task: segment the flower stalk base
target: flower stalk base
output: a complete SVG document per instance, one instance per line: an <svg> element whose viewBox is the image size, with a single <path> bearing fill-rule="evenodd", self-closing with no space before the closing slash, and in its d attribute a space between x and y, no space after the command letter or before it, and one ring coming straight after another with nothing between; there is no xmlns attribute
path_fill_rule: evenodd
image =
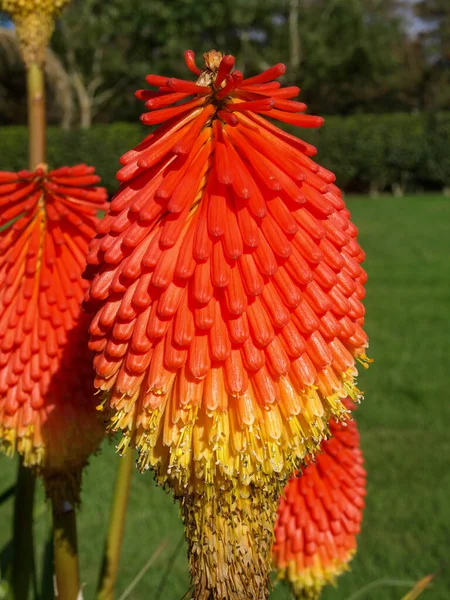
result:
<svg viewBox="0 0 450 600"><path fill-rule="evenodd" d="M15 499L13 531L13 558L11 578L11 584L14 600L27 600L33 567L33 512L35 489L35 478L33 472L24 466L22 458L19 460Z"/></svg>
<svg viewBox="0 0 450 600"><path fill-rule="evenodd" d="M193 600L267 600L269 592L269 579L271 550L273 542L273 528L278 501L279 490L272 485L271 489L264 490L242 486L226 491L217 489L213 486L206 486L203 494L186 495L181 502L183 516L189 548L189 564L193 586Z"/></svg>
<svg viewBox="0 0 450 600"><path fill-rule="evenodd" d="M27 69L28 118L29 142L29 164L31 171L46 161L46 126L45 103L45 89L44 72L42 66L37 62L32 62Z"/></svg>
<svg viewBox="0 0 450 600"><path fill-rule="evenodd" d="M101 574L98 589L97 600L113 600L115 587L119 565L120 555L125 525L125 521L132 477L135 460L135 451L129 450L124 457L120 459L119 464L115 487L114 496L109 525L108 536L106 541Z"/></svg>
<svg viewBox="0 0 450 600"><path fill-rule="evenodd" d="M76 513L74 508L70 503L66 502L61 503L53 502L53 533L54 555L55 577L55 597L59 600L77 600L79 593L79 572L77 543L76 520Z"/></svg>
<svg viewBox="0 0 450 600"><path fill-rule="evenodd" d="M56 506L63 506L68 503L73 506L78 506L81 501L80 496L82 476L82 472L87 463L74 468L68 467L66 471L58 469L53 469L45 468L37 471L42 475L47 498Z"/></svg>

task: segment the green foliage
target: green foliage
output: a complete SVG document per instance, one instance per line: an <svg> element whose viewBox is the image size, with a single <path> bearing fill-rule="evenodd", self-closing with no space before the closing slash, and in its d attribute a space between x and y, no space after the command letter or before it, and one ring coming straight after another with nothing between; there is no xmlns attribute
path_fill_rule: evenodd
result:
<svg viewBox="0 0 450 600"><path fill-rule="evenodd" d="M388 170L386 150L387 150L387 145L385 136L386 124L383 117L371 115L360 115L352 119L354 125L353 130L355 133L352 146L352 161L356 166L357 176L362 183L369 187L371 193L374 195L384 188L388 182Z"/></svg>
<svg viewBox="0 0 450 600"><path fill-rule="evenodd" d="M315 112L329 114L376 113L430 109L437 110L449 109L450 79L448 75L448 0L425 0L414 3L403 0L215 0L153 0L147 3L140 0L73 0L57 24L52 41L54 73L48 72L49 123L88 127L93 123L134 120L134 91L143 85L145 74L152 72L177 77L188 75L181 56L187 47L195 50L200 64L202 52L215 48L236 55L238 68L248 75L282 61L289 67L284 82L303 87L303 98ZM0 30L0 123L23 124L26 119L22 70L19 59L13 60L2 46ZM428 21L427 34L412 35L407 26L415 9ZM446 11L443 17L436 13L439 7Z"/></svg>
<svg viewBox="0 0 450 600"><path fill-rule="evenodd" d="M113 193L118 187L115 177L116 172L120 168L119 159L122 154L139 143L149 133L140 124L119 123L112 125L97 125L88 130L73 130L65 131L58 128L48 128L48 161L50 168L57 168L61 166L85 163L96 167L98 173L102 179L102 183ZM0 128L0 170L7 170L16 171L26 168L28 163L28 136L26 128L21 126Z"/></svg>
<svg viewBox="0 0 450 600"><path fill-rule="evenodd" d="M423 106L428 110L446 109L450 104L450 3L446 0L418 0L414 5L414 11L426 25L421 32L418 40L423 58L423 67L422 88L424 92L424 101Z"/></svg>
<svg viewBox="0 0 450 600"><path fill-rule="evenodd" d="M287 126L288 130L315 145L318 150L317 161L337 175L337 184L345 190L368 190L374 195L384 190L392 190L398 195L425 187L433 189L450 187L450 157L448 150L450 139L450 113L440 113L433 116L416 114L360 115L345 117L328 116L321 130L302 130ZM87 130L65 130L50 127L48 140L49 154L49 165L53 168L85 162L96 167L104 184L113 193L118 185L114 177L120 166L118 161L122 154L139 143L148 133L148 129L137 123L119 123L111 125L96 125ZM0 169L17 171L27 166L27 134L24 126L0 127Z"/></svg>
<svg viewBox="0 0 450 600"><path fill-rule="evenodd" d="M352 118L331 117L327 117L324 124L321 129L305 131L303 137L318 149L317 161L323 166L329 169L335 173L338 184L344 188L357 178L358 174L358 166L355 160L355 151L354 147L356 134L355 123ZM299 135L299 130L292 127L289 131L294 135Z"/></svg>
<svg viewBox="0 0 450 600"><path fill-rule="evenodd" d="M408 114L400 115L385 115L384 120L385 127L384 136L386 147L386 161L389 180L392 186L403 193L405 187L414 184L414 180L421 169L421 164L426 155L426 142L427 138L426 123L426 118ZM424 177L431 175L424 171Z"/></svg>
<svg viewBox="0 0 450 600"><path fill-rule="evenodd" d="M425 188L435 189L444 188L450 185L450 159L447 146L450 142L450 113L443 112L433 116L405 113L377 115L362 114L348 117L327 117L322 128L318 130L300 130L290 127L289 132L303 137L318 148L317 161L336 174L338 184L342 189L370 191L374 195L387 190L401 195L407 190L414 191Z"/></svg>
<svg viewBox="0 0 450 600"><path fill-rule="evenodd" d="M423 167L428 176L447 190L450 185L450 155L449 151L450 135L450 113L439 113L429 117L427 124L427 129L425 155L425 163Z"/></svg>
<svg viewBox="0 0 450 600"><path fill-rule="evenodd" d="M408 43L403 25L396 9L398 2L394 0L317 0L309 2L299 1L300 9L300 18L298 26L301 48L301 58L298 70L294 73L288 72L289 79L293 79L304 90L306 102L318 112L329 114L347 114L359 111L372 112L393 111L398 104L397 83L405 70L402 63L401 48ZM277 31L279 59L285 62L289 53L288 47L291 43L282 25Z"/></svg>

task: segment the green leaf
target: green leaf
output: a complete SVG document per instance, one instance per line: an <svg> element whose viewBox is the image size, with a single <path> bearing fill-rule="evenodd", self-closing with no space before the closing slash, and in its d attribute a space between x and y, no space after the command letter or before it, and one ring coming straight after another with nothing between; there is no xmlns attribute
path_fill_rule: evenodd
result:
<svg viewBox="0 0 450 600"><path fill-rule="evenodd" d="M430 574L421 579L417 583L401 600L416 600L430 585L435 576L436 575Z"/></svg>
<svg viewBox="0 0 450 600"><path fill-rule="evenodd" d="M17 485L13 484L3 492L0 495L0 505L1 505L8 500L13 496L16 490L16 486Z"/></svg>

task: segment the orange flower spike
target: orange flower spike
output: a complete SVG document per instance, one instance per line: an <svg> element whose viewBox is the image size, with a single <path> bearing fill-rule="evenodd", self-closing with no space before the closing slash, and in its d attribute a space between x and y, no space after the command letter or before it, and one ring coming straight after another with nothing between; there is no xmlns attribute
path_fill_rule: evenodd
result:
<svg viewBox="0 0 450 600"><path fill-rule="evenodd" d="M365 362L366 335L363 331L363 255L333 175L312 161L316 149L268 122L267 117L307 127L320 127L323 119L303 114L305 105L293 101L299 88L284 88L272 80L285 72L282 64L246 80L234 67L234 57L214 51L205 54L205 67L198 69L193 52L186 51L186 63L196 80L186 81L149 74L146 79L157 90L140 90L137 95L150 111L142 116L143 123L161 123L144 141L121 157L120 187L89 251L87 276L93 280L86 300L97 313L91 327L91 348L95 352L96 384L101 391L112 429L124 432L118 449L124 453L129 445L139 448L139 468L154 467L160 484L168 484L181 502L188 541L195 598L266 599L276 506L284 483L328 433L329 418L345 418L348 412L341 398L361 396L354 383L356 359Z"/></svg>
<svg viewBox="0 0 450 600"><path fill-rule="evenodd" d="M87 349L89 318L80 311L86 283L81 277L89 242L96 230L98 209L106 209L106 190L95 185L100 181L92 167L79 165L46 172L45 166L34 171L0 172L0 448L9 455L17 451L23 456L25 464L44 476L48 494L59 493L60 486L76 501L80 472L90 453L96 449L103 435L103 425L96 415L91 357Z"/></svg>
<svg viewBox="0 0 450 600"><path fill-rule="evenodd" d="M323 586L335 583L336 578L346 570L356 550L356 536L360 531L365 493L366 473L363 467L363 457L359 445L359 436L355 420L350 420L344 425L332 419L330 425L331 439L324 441L315 459L305 467L302 473L291 478L280 501L275 528L275 541L273 549L273 562L278 578L287 580L297 600L318 600ZM349 408L351 403L345 402Z"/></svg>

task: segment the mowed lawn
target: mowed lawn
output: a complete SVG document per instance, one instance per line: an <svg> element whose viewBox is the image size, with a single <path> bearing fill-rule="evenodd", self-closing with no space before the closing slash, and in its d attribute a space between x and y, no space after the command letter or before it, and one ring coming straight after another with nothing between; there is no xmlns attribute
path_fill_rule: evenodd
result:
<svg viewBox="0 0 450 600"><path fill-rule="evenodd" d="M371 340L369 354L376 360L369 370L361 374L360 383L366 397L357 413L368 474L368 494L362 534L359 539L359 552L352 565L352 570L340 579L338 588L328 590L323 596L324 600L350 600L361 588L376 580L416 580L430 573L437 574L433 587L422 596L426 600L448 600L450 593L449 557L450 553L450 365L448 348L450 344L450 199L432 195L402 198L349 198L348 203L360 232L360 240L367 253L367 330ZM119 578L117 600L158 548L160 552L144 576L127 597L132 600L180 600L188 586L187 562L178 511L170 496L155 486L150 473L141 475L136 472L134 476ZM100 456L93 459L84 479L83 504L79 518L81 565L85 600L94 599L98 569L118 458L111 444L105 444ZM38 561L42 561L45 542L49 529L49 518L41 492L36 510L36 536L38 544ZM406 591L407 587L374 587L358 597L370 600L399 600ZM13 503L9 500L0 507L0 546L4 547L9 538ZM14 481L15 463L2 457L0 461L1 477L0 493ZM270 597L278 600L289 599L288 589L278 586ZM51 595L48 591L40 600L51 600Z"/></svg>

